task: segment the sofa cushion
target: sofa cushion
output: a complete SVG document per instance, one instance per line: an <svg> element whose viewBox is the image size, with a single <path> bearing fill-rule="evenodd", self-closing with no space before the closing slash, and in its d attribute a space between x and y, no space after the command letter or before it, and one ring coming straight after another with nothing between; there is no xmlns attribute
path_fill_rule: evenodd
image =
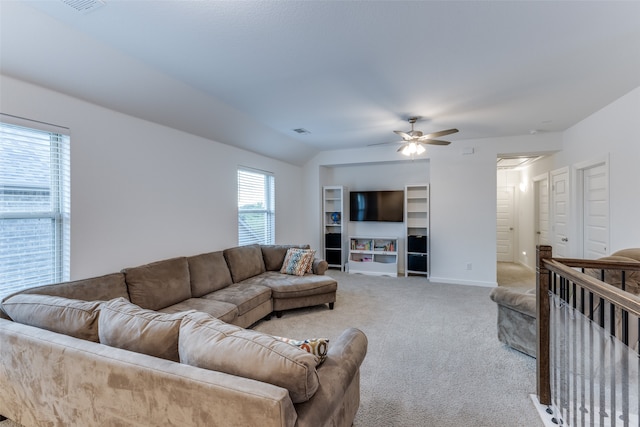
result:
<svg viewBox="0 0 640 427"><path fill-rule="evenodd" d="M284 261L280 270L280 273L302 276L312 272L312 267L315 254L315 250L306 250L295 248L289 248L287 251Z"/></svg>
<svg viewBox="0 0 640 427"><path fill-rule="evenodd" d="M18 294L6 299L2 304L3 309L13 321L82 339L99 343L98 332L98 320L102 301L85 301L54 296L34 294Z"/></svg>
<svg viewBox="0 0 640 427"><path fill-rule="evenodd" d="M191 292L193 297L197 298L209 293L223 288L232 284L233 282L223 251L218 251L189 257L187 258L189 269L191 285Z"/></svg>
<svg viewBox="0 0 640 427"><path fill-rule="evenodd" d="M99 323L99 333L100 343L111 346L149 355L174 361L179 361L178 350L178 338L181 322L184 316L195 311L166 314L141 308L129 302L123 298L119 298L103 303Z"/></svg>
<svg viewBox="0 0 640 427"><path fill-rule="evenodd" d="M266 270L267 271L279 271L281 268L285 258L288 249L291 248L310 249L310 245L261 245L261 249Z"/></svg>
<svg viewBox="0 0 640 427"><path fill-rule="evenodd" d="M125 277L131 302L145 309L158 310L191 298L191 288L188 263L186 257L177 257L123 270Z"/></svg>
<svg viewBox="0 0 640 427"><path fill-rule="evenodd" d="M304 402L311 398L318 388L319 381L316 369L317 357L269 335L227 324L206 314L197 312L186 315L180 327L179 349L180 362L202 368L219 371L276 385L287 389L294 403Z"/></svg>
<svg viewBox="0 0 640 427"><path fill-rule="evenodd" d="M267 272L258 276L246 280L242 283L259 284L271 288L273 299L298 298L337 292L337 281L329 276L309 275L301 276L289 275L276 272Z"/></svg>
<svg viewBox="0 0 640 427"><path fill-rule="evenodd" d="M262 273L266 271L262 255L262 252L259 245L255 244L254 245L250 245L231 248L224 250L224 255L234 283L237 283L246 279Z"/></svg>
<svg viewBox="0 0 640 427"><path fill-rule="evenodd" d="M640 248L629 248L625 249L619 250L610 255L615 256L617 256L629 258L633 259L637 261L640 261Z"/></svg>
<svg viewBox="0 0 640 427"><path fill-rule="evenodd" d="M159 312L172 314L192 310L206 313L227 323L234 323L234 322L238 316L238 307L232 303L203 298L191 298L160 310Z"/></svg>
<svg viewBox="0 0 640 427"><path fill-rule="evenodd" d="M113 273L97 277L42 286L30 288L20 291L20 293L39 294L75 299L86 301L106 301L120 297L129 298L123 273Z"/></svg>
<svg viewBox="0 0 640 427"><path fill-rule="evenodd" d="M221 301L235 305L238 309L238 317L244 314L257 307L265 302L270 300L272 293L270 288L262 285L250 283L241 282L232 285L212 293L205 295L202 299L207 299Z"/></svg>

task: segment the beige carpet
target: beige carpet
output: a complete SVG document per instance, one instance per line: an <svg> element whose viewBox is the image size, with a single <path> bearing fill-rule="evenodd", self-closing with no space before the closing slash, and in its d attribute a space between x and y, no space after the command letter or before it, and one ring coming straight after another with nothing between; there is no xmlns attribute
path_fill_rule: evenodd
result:
<svg viewBox="0 0 640 427"><path fill-rule="evenodd" d="M418 426L458 427L507 426L537 427L543 425L528 395L535 392L535 359L506 347L497 340L496 324L497 308L488 296L491 288L430 283L421 277L397 278L350 275L332 270L329 274L337 278L339 285L338 298L334 311L323 308L306 309L287 313L282 318L260 323L255 329L265 332L299 338L318 336L336 337L345 326L355 326L364 331L369 339L369 351L361 369L361 405L354 425L363 427Z"/></svg>
<svg viewBox="0 0 640 427"><path fill-rule="evenodd" d="M449 427L484 426L537 427L543 425L529 397L535 390L535 360L501 344L496 337L496 305L488 298L490 288L430 283L422 277L396 278L351 275L332 270L328 273L339 281L338 298L333 312L324 306L286 312L283 318L260 322L254 329L268 333L300 339L321 336L335 339L345 327L353 326L365 331L369 340L369 349L361 370L361 405L354 424L361 427L426 426ZM0 427L10 427L1 422Z"/></svg>

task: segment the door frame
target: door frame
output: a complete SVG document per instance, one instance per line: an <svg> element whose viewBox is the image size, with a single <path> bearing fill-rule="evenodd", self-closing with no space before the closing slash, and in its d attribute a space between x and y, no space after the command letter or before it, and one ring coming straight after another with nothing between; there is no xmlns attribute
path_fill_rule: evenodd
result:
<svg viewBox="0 0 640 427"><path fill-rule="evenodd" d="M584 175L585 170L601 165L605 166L606 173L607 193L607 213L609 223L607 229L607 252L610 252L611 243L610 226L611 222L610 211L610 172L609 153L604 156L572 165L573 167L572 179L575 184L575 218L576 228L575 232L576 238L576 247L579 252L578 257L584 257Z"/></svg>
<svg viewBox="0 0 640 427"><path fill-rule="evenodd" d="M545 172L532 178L534 189L534 230L533 228L534 236L534 241L536 245L540 244L538 231L541 216L540 212L539 193L539 186L541 181L546 180L547 184L547 220L548 228L550 228L551 221L550 216L550 205L551 201L550 192L550 181L549 172ZM548 229L547 232L548 238L551 233L551 229ZM551 242L547 242L548 245Z"/></svg>
<svg viewBox="0 0 640 427"><path fill-rule="evenodd" d="M510 213L512 221L509 232L511 241L510 254L509 252L510 261L504 261L507 262L516 262L516 248L517 246L515 230L517 229L517 224L518 219L516 215L517 210L516 205L516 191L515 186L511 185L505 185L503 186L498 186L496 190L496 205L497 203L497 192L502 190L506 191L510 190L511 196L511 211ZM496 247L497 245L497 238L496 240ZM497 249L496 251L496 258L497 256ZM496 219L497 217L497 211L496 213Z"/></svg>
<svg viewBox="0 0 640 427"><path fill-rule="evenodd" d="M549 243L553 248L557 235L555 218L556 220L556 207L555 198L556 190L554 187L554 176L566 173L567 177L566 190L569 193L567 199L567 211L566 213L567 219L566 238L567 236L566 253L564 256L568 257L574 253L574 243L573 238L577 232L569 225L575 217L575 207L574 209L575 201L572 199L575 197L573 189L574 175L572 172L572 168L568 166L565 166L549 172L549 183L550 189L549 193L550 201L549 211L550 219L550 234Z"/></svg>

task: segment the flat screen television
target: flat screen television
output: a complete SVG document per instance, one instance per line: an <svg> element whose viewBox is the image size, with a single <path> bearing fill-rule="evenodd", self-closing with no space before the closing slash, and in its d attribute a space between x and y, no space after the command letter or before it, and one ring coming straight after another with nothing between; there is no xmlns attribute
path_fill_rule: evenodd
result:
<svg viewBox="0 0 640 427"><path fill-rule="evenodd" d="M350 191L350 221L369 221L392 222L404 222L404 191L400 190L393 190L389 191Z"/></svg>

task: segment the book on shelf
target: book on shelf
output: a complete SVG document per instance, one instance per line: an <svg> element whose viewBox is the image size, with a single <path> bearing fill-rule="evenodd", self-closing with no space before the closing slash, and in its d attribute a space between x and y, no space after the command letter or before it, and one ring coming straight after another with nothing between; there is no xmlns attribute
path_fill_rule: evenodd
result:
<svg viewBox="0 0 640 427"><path fill-rule="evenodd" d="M394 252L395 250L395 243L393 242L385 242L383 243L376 243L374 246L374 250L377 251Z"/></svg>
<svg viewBox="0 0 640 427"><path fill-rule="evenodd" d="M351 243L351 249L354 250L371 250L371 242L369 241L363 241L353 240Z"/></svg>

